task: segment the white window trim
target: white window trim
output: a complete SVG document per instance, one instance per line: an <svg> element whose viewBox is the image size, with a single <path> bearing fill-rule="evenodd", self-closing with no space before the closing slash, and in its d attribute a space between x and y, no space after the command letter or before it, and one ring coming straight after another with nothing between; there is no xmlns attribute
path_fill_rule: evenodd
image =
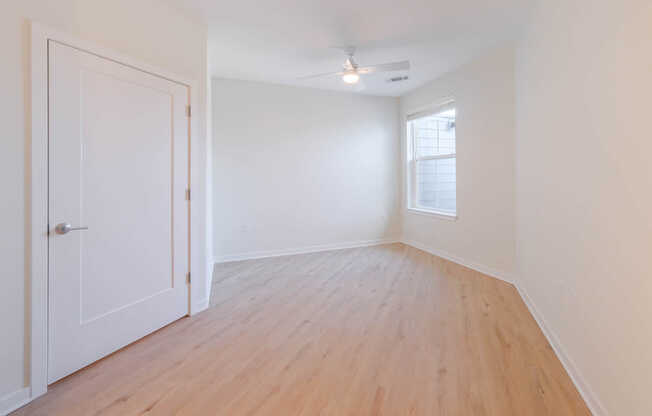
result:
<svg viewBox="0 0 652 416"><path fill-rule="evenodd" d="M407 211L413 214L442 219L452 221L456 221L458 218L457 214L446 213L446 212L427 209L416 208L412 207L407 207Z"/></svg>
<svg viewBox="0 0 652 416"><path fill-rule="evenodd" d="M457 159L455 153L432 156L417 156L414 144L414 133L409 127L410 121L438 113L446 110L450 108L455 108L455 100L451 98L443 101L436 105L430 106L425 109L407 114L404 121L406 130L407 152L408 157L406 171L408 178L407 182L406 205L407 212L430 217L454 221L458 219L457 195L456 198L456 213L421 207L416 204L417 187L416 162L428 160L436 160L452 158ZM455 185L457 191L457 173ZM457 149L457 135L455 138Z"/></svg>

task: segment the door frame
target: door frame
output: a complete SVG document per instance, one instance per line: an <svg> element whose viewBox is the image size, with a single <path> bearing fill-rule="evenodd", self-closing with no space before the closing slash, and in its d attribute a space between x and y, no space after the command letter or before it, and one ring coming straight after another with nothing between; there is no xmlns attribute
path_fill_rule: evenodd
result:
<svg viewBox="0 0 652 416"><path fill-rule="evenodd" d="M95 44L31 21L31 141L30 145L31 159L30 203L31 211L29 237L30 253L30 298L29 375L30 401L46 393L48 384L48 203L48 115L48 42L52 40L92 54L168 80L188 87L191 109L200 109L198 82L143 63ZM191 115L189 125L189 163L188 190L195 182L199 184L201 175L199 157L197 152L199 137L199 117ZM203 271L197 261L193 260L190 249L202 251L200 232L192 232L194 224L201 224L199 205L191 202L194 197L190 201L188 232L189 232L188 272L195 270L200 276ZM196 313L203 309L193 297L192 280L188 285L188 315Z"/></svg>

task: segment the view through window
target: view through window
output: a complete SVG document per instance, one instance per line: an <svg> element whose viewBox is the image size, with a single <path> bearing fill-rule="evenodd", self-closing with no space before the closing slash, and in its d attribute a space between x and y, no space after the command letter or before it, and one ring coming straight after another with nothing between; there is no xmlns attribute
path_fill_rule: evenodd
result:
<svg viewBox="0 0 652 416"><path fill-rule="evenodd" d="M412 117L408 117L408 124L407 128L410 154L409 166L410 188L410 196L409 207L430 212L455 216L457 211L456 196L456 110L452 103L444 106L434 113Z"/></svg>

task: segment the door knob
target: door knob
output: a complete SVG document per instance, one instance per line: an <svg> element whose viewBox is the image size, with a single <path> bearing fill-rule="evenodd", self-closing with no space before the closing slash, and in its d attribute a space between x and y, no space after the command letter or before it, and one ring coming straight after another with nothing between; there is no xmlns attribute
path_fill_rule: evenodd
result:
<svg viewBox="0 0 652 416"><path fill-rule="evenodd" d="M55 232L58 234L66 234L71 231L86 230L88 230L88 227L74 227L69 223L60 223L55 226Z"/></svg>

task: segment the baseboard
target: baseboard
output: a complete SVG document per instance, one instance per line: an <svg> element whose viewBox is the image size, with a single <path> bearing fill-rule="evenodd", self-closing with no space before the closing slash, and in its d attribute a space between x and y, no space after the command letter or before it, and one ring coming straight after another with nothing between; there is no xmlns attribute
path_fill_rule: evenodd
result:
<svg viewBox="0 0 652 416"><path fill-rule="evenodd" d="M515 286L524 302L550 344L558 358L573 382L590 410L594 416L608 416L606 409L601 403L597 396L588 384L573 361L565 352L565 350L557 337L547 324L545 320L525 290L520 284L516 283Z"/></svg>
<svg viewBox="0 0 652 416"><path fill-rule="evenodd" d="M221 263L233 261L249 260L254 259L292 255L343 249L394 243L400 241L396 238L388 238L386 239L378 239L321 245L315 245L298 248L275 250L248 252L215 257L215 263Z"/></svg>
<svg viewBox="0 0 652 416"><path fill-rule="evenodd" d="M402 243L445 259L461 265L489 276L506 282L514 285L513 275L508 272L499 270L479 264L475 262L467 260L438 249L434 249L422 243L407 239L401 239Z"/></svg>
<svg viewBox="0 0 652 416"><path fill-rule="evenodd" d="M205 298L204 299L193 302L191 308L191 315L194 315L199 313L207 309L209 305L209 296Z"/></svg>
<svg viewBox="0 0 652 416"><path fill-rule="evenodd" d="M24 388L8 394L3 397L0 397L0 416L5 416L17 409L29 403L35 398L31 397L31 387L24 387ZM191 315L194 315L207 309L209 305L209 297L195 302L193 302L191 309Z"/></svg>
<svg viewBox="0 0 652 416"><path fill-rule="evenodd" d="M562 364L590 410L594 416L608 416L607 412L574 363L567 354L555 334L551 331L540 313L537 309L525 290L516 280L512 274L504 272L468 261L440 250L433 249L421 243L410 240L403 239L402 243L443 258L490 276L514 285L524 302L553 349L556 355Z"/></svg>
<svg viewBox="0 0 652 416"><path fill-rule="evenodd" d="M0 415L4 416L28 403L31 399L30 394L30 387L25 387L23 388L8 394L0 398Z"/></svg>

